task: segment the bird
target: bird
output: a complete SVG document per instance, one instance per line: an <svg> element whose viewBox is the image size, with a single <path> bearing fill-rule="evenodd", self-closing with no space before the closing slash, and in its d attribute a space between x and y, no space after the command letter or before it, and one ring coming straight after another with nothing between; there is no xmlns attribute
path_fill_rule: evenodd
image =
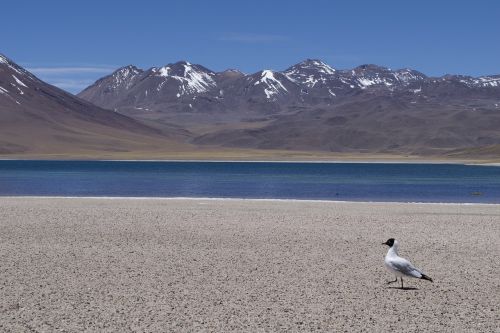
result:
<svg viewBox="0 0 500 333"><path fill-rule="evenodd" d="M410 262L406 259L399 256L398 253L398 249L399 245L398 241L393 238L389 238L386 242L382 244L390 247L386 255L384 260L386 268L392 273L396 276L396 280L387 282L387 284L393 283L397 282L399 276L401 280L401 289L404 289L403 284L403 277L408 277L417 278L433 282L433 279L428 276L418 269Z"/></svg>

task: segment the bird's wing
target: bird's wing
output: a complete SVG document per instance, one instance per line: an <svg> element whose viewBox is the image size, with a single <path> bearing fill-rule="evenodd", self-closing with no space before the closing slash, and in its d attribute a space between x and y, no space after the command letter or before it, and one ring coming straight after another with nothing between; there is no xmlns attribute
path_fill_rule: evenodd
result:
<svg viewBox="0 0 500 333"><path fill-rule="evenodd" d="M422 276L422 272L420 271L415 267L407 260L401 257L396 257L390 259L389 263L393 269L405 275L413 276L413 277L417 278L421 278Z"/></svg>

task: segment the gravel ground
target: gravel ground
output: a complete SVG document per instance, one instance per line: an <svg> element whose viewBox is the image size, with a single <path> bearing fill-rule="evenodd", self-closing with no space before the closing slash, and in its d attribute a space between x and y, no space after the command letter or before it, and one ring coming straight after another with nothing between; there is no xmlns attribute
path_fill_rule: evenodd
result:
<svg viewBox="0 0 500 333"><path fill-rule="evenodd" d="M500 205L462 205L226 200L0 198L0 332L19 332L85 331L94 332L188 332L349 331L357 332L400 331L461 332L500 332ZM400 241L400 253L434 279L434 283L414 279L405 281L406 291L385 283L394 278L384 268L383 259L388 248L380 244L392 236Z"/></svg>

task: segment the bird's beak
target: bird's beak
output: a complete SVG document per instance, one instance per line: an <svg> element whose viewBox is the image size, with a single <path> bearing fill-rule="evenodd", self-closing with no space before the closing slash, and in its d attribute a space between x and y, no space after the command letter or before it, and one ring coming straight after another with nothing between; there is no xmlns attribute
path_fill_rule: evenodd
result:
<svg viewBox="0 0 500 333"><path fill-rule="evenodd" d="M387 243L385 242L383 243L381 244L383 245L387 245Z"/></svg>

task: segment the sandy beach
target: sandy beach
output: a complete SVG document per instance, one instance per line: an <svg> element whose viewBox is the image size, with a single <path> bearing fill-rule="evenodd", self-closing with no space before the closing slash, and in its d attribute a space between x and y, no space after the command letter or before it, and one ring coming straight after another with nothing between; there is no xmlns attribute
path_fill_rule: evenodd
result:
<svg viewBox="0 0 500 333"><path fill-rule="evenodd" d="M500 259L500 205L309 202L287 201L152 199L0 198L0 331L5 332L97 332L204 332L349 331L356 332L419 331L442 332L500 332ZM405 280L406 291L385 282L394 279L384 268L383 259L388 248L380 244L391 237L398 238L401 253L434 279L434 283L421 280Z"/></svg>

